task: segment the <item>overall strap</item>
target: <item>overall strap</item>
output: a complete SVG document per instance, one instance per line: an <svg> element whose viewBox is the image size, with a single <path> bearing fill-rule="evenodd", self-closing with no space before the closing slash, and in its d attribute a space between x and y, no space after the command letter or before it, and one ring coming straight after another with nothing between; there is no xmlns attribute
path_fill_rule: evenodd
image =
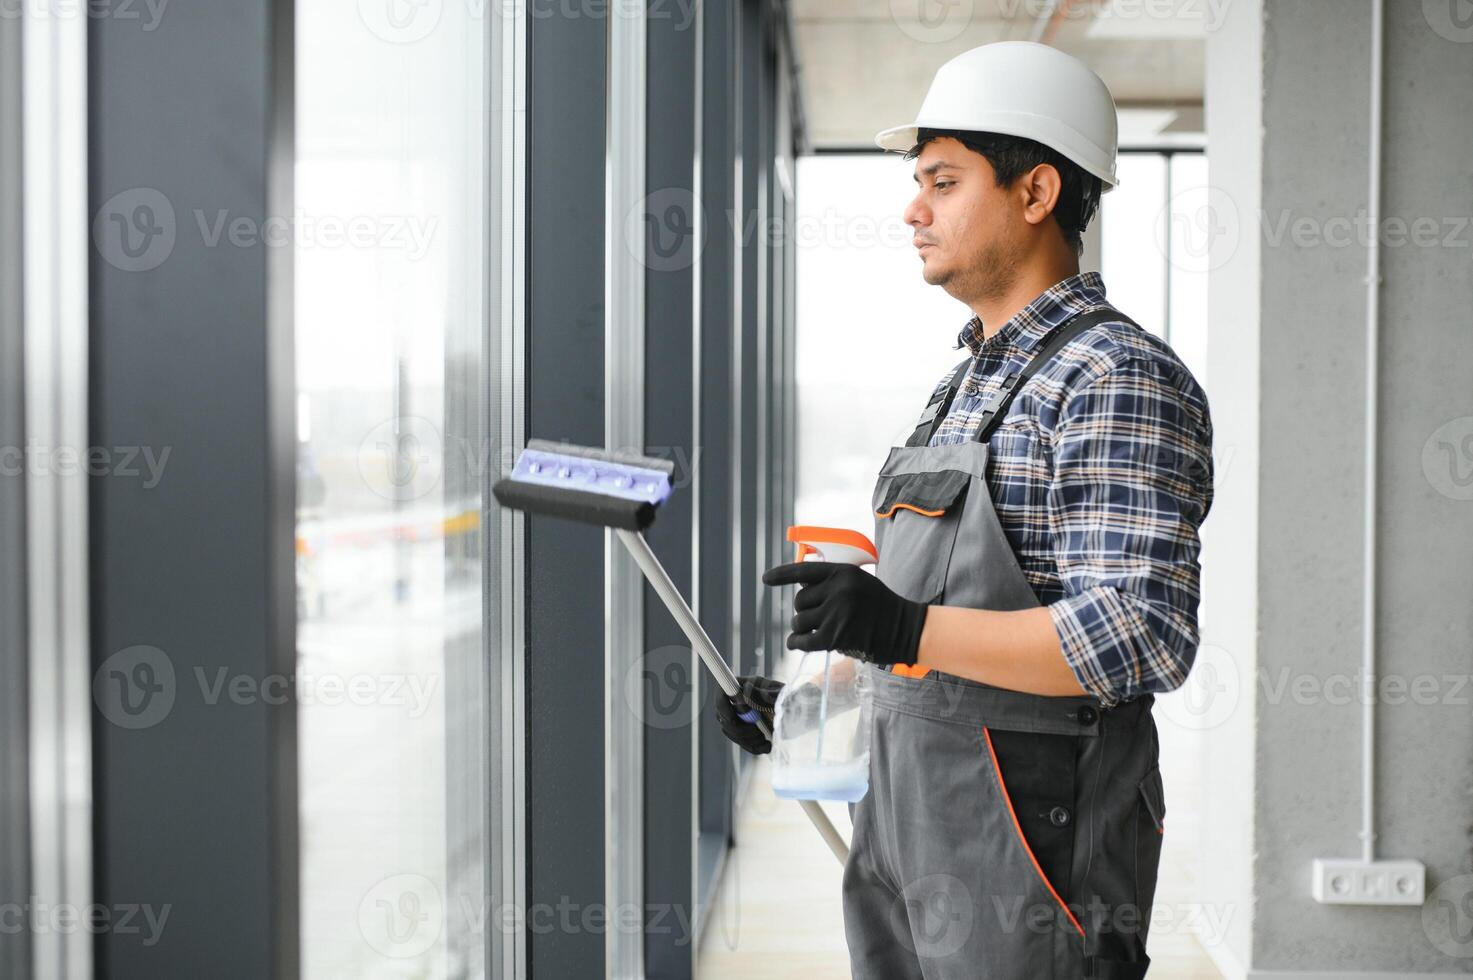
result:
<svg viewBox="0 0 1473 980"><path fill-rule="evenodd" d="M906 445L911 447L928 445L937 428L945 418L973 360L970 356L955 368L945 388L938 391L932 396Z"/></svg>
<svg viewBox="0 0 1473 980"><path fill-rule="evenodd" d="M1007 415L1012 402L1018 391L1070 341L1089 328L1103 322L1132 322L1119 311L1107 307L1083 313L1077 313L1067 319L1050 333L1046 342L1020 372L1008 373L981 418L975 441L987 443Z"/></svg>

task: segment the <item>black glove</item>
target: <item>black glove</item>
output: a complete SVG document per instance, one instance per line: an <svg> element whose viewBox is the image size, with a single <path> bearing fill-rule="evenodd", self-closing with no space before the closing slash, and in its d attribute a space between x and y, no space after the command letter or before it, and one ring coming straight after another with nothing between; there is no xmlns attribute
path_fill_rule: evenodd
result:
<svg viewBox="0 0 1473 980"><path fill-rule="evenodd" d="M739 676L739 694L730 698L723 695L716 698L715 708L720 727L727 738L749 753L758 755L770 753L772 747L769 738L763 734L756 724L742 719L739 715L755 709L770 730L773 726L775 706L784 684L778 681L763 677Z"/></svg>
<svg viewBox="0 0 1473 980"><path fill-rule="evenodd" d="M769 586L802 584L793 601L792 632L786 640L786 648L807 651L835 650L880 665L915 664L928 606L899 596L873 575L856 566L840 563L809 561L777 566L765 572L762 581Z"/></svg>

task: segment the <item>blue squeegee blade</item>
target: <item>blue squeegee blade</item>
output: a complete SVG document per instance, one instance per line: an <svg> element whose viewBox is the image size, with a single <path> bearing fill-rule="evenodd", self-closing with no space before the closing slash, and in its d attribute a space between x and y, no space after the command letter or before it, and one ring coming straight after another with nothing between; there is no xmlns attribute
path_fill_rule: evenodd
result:
<svg viewBox="0 0 1473 980"><path fill-rule="evenodd" d="M609 497L658 505L668 498L672 491L669 473L663 470L617 461L597 459L589 456L560 453L530 445L520 454L510 478L518 482L578 491Z"/></svg>

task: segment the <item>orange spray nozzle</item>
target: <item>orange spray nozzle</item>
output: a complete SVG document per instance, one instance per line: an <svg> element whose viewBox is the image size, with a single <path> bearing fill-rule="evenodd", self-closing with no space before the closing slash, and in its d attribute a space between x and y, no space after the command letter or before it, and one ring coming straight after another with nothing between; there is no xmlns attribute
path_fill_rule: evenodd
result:
<svg viewBox="0 0 1473 980"><path fill-rule="evenodd" d="M818 555L822 560L860 565L877 563L877 549L866 535L849 529L809 525L796 525L788 527L786 539L797 544L796 561L804 561L809 555Z"/></svg>

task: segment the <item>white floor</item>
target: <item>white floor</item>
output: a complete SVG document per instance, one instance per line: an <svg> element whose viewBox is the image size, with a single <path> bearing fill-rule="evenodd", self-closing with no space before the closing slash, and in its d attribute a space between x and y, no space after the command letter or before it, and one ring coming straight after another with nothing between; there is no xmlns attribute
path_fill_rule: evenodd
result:
<svg viewBox="0 0 1473 980"><path fill-rule="evenodd" d="M814 833L796 804L776 799L771 793L767 759L762 758L754 772L738 819L737 844L731 855L721 892L702 940L698 976L703 980L745 980L757 976L770 979L840 980L849 976L839 896L841 868ZM1173 980L1222 980L1205 953L1195 931L1202 926L1199 900L1194 896L1198 770L1192 763L1191 740L1170 738L1174 731L1162 723L1162 760L1168 795L1167 833L1149 947L1153 963L1150 976ZM827 808L838 829L847 835L850 827L844 804Z"/></svg>
<svg viewBox="0 0 1473 980"><path fill-rule="evenodd" d="M838 980L850 977L839 896L842 869L815 832L796 803L777 799L771 792L767 757L759 759L738 817L737 844L729 856L723 886L704 932L697 976L704 980L734 980L800 978L804 980ZM851 829L845 804L824 805L839 832L847 837Z"/></svg>

